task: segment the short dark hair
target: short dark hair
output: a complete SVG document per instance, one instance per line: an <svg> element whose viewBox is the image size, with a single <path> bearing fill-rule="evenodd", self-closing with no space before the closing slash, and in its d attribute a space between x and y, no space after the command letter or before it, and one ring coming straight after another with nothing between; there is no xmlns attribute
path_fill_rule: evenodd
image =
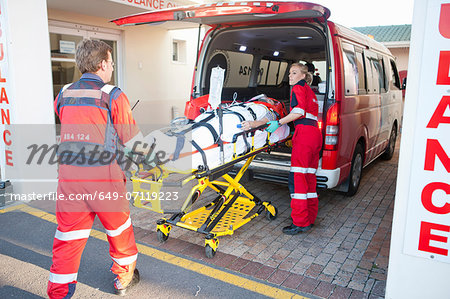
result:
<svg viewBox="0 0 450 299"><path fill-rule="evenodd" d="M109 45L104 42L99 40L83 39L77 46L76 53L75 57L77 66L81 73L83 74L87 72L95 73L100 67L100 63L104 60L106 61L108 58L108 52L112 54L112 49Z"/></svg>

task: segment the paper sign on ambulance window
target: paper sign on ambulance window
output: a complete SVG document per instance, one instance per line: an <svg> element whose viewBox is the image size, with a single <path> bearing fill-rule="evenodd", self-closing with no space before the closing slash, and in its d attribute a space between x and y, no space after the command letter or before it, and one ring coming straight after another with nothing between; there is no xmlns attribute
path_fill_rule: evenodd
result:
<svg viewBox="0 0 450 299"><path fill-rule="evenodd" d="M417 94L407 94L406 105L409 99L417 102L413 139L413 155L411 163L407 217L405 232L404 253L429 259L450 263L450 72L450 3L446 4L436 0L428 2L423 41L417 41L417 47L420 43L424 46L420 59L420 66L419 78L420 86Z"/></svg>

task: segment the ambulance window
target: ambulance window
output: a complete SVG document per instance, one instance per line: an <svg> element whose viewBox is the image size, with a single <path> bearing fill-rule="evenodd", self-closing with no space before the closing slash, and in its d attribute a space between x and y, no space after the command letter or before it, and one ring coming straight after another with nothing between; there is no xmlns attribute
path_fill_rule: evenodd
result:
<svg viewBox="0 0 450 299"><path fill-rule="evenodd" d="M219 66L225 70L225 75L223 87L235 88L248 87L253 59L253 55L246 53L223 50L215 50L210 57L205 73L203 89L205 93L209 93L210 77L212 68Z"/></svg>
<svg viewBox="0 0 450 299"><path fill-rule="evenodd" d="M364 50L364 55L367 79L367 93L379 93L380 91L380 71L379 73L380 65L378 61L377 62L376 54L368 50Z"/></svg>
<svg viewBox="0 0 450 299"><path fill-rule="evenodd" d="M224 87L249 87L249 81L252 70L251 68L253 60L253 56L250 54L237 52L233 52L229 51L228 53L229 63L228 69L229 75L224 83Z"/></svg>
<svg viewBox="0 0 450 299"><path fill-rule="evenodd" d="M379 56L379 59L382 66L383 74L384 78L383 85L384 90L381 91L383 92L387 92L389 89L389 75L388 71L385 57L381 56Z"/></svg>
<svg viewBox="0 0 450 299"><path fill-rule="evenodd" d="M282 81L288 65L286 62L275 61L271 60L262 59L260 65L258 77L258 86L269 85L274 86L280 84Z"/></svg>
<svg viewBox="0 0 450 299"><path fill-rule="evenodd" d="M354 51L344 50L343 61L344 60L345 85L345 94L348 95L353 95L357 94L357 89L359 78L358 74L358 70Z"/></svg>
<svg viewBox="0 0 450 299"><path fill-rule="evenodd" d="M324 60L320 61L314 61L310 62L315 66L315 71L313 75L318 77L319 78L318 81L320 83L324 81L322 80L326 80L325 76L324 78L319 77L322 75L323 77L326 73L326 61Z"/></svg>
<svg viewBox="0 0 450 299"><path fill-rule="evenodd" d="M374 86L374 92L376 93L380 93L380 91L384 90L384 79L383 70L379 60L375 59L371 59L371 62L373 66Z"/></svg>
<svg viewBox="0 0 450 299"><path fill-rule="evenodd" d="M391 68L391 74L392 84L395 90L396 89L400 89L400 82L399 77L395 63L393 60L390 60Z"/></svg>
<svg viewBox="0 0 450 299"><path fill-rule="evenodd" d="M356 54L356 58L358 73L358 94L366 94L366 80L365 75L364 64L363 53L358 51L354 54Z"/></svg>

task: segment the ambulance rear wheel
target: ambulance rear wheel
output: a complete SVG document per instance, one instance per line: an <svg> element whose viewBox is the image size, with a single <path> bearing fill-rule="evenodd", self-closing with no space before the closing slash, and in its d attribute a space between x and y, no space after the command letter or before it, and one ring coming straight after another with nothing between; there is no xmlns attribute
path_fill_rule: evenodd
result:
<svg viewBox="0 0 450 299"><path fill-rule="evenodd" d="M206 245L205 248L205 253L207 258L213 258L215 256L216 252L210 245Z"/></svg>
<svg viewBox="0 0 450 299"><path fill-rule="evenodd" d="M351 196L355 195L359 187L362 175L362 171L364 159L364 152L363 147L361 143L358 143L356 146L351 165L351 170L350 170L348 191L346 192L346 196Z"/></svg>
<svg viewBox="0 0 450 299"><path fill-rule="evenodd" d="M158 229L157 232L157 238L159 242L164 243L166 240L167 242L167 240L169 236L167 233L167 235L162 232L162 231Z"/></svg>
<svg viewBox="0 0 450 299"><path fill-rule="evenodd" d="M269 219L267 220L272 221L276 219L278 215L278 209L274 206L273 206L275 210L275 215L272 215L268 209L266 212L266 219Z"/></svg>

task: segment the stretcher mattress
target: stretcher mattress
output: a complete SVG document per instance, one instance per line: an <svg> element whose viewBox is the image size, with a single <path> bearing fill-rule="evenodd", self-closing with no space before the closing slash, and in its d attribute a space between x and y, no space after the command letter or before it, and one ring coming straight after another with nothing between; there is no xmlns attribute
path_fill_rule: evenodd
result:
<svg viewBox="0 0 450 299"><path fill-rule="evenodd" d="M247 149L246 143L243 136L238 137L234 145L232 142L234 135L243 131L237 126L243 121L261 120L265 117L274 121L277 117L275 113L262 104L250 103L243 103L245 104L233 105L223 109L222 125L223 129L222 137L223 143L223 156L219 146L214 146L219 144L218 136L220 136L220 121L217 112L207 112L200 115L193 122L203 124L194 126L192 130L188 130L182 136L178 135L172 131L166 132L159 130L154 131L145 137L148 140L155 140L155 145L153 153L161 152L165 153L166 157L170 156L174 158L165 164L168 167L183 171L189 171L197 169L205 164L202 155L192 143L191 141L195 141L202 150L206 159L206 165L211 169L232 160L235 146L237 155L244 153ZM283 125L270 135L270 143L274 143L287 138L289 134L289 126ZM262 148L265 145L268 133L264 130L256 130L254 136L254 149ZM246 140L251 147L252 139L249 135ZM177 142L179 149L182 142L182 149L177 151ZM216 134L210 128L212 127Z"/></svg>

